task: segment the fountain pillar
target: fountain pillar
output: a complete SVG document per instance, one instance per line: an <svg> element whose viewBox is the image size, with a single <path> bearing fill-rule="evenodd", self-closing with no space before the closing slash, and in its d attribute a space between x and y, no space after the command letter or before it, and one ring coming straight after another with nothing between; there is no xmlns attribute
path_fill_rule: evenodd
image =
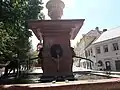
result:
<svg viewBox="0 0 120 90"><path fill-rule="evenodd" d="M28 25L31 30L32 28L32 30L39 40L43 39L43 53L42 51L43 57L43 73L42 80L48 81L46 80L52 80L57 77L62 78L60 77L70 79L68 80L73 79L72 66L73 62L71 48L70 43L70 39L74 39L77 34L82 26L84 21L84 19L66 20L61 20L61 16L63 15L63 10L65 6L65 4L60 0L50 0L46 5L46 6L48 10L48 16L50 16L51 20L38 20L36 21L32 20L28 22ZM56 44L60 46L62 50L62 54L59 60L53 57L53 55L51 53L51 47Z"/></svg>

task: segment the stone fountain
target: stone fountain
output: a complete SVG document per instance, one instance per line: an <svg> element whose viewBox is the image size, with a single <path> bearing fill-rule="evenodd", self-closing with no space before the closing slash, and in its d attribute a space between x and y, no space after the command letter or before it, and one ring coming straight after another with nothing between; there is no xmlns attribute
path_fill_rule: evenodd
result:
<svg viewBox="0 0 120 90"><path fill-rule="evenodd" d="M75 37L82 26L84 21L84 19L70 20L61 20L61 17L63 13L63 8L65 7L64 3L60 0L50 0L46 5L48 9L48 14L51 18L51 20L46 20L30 21L28 22L29 26L29 27L34 33L39 40L43 40L43 52L42 52L44 60L43 61L43 73L42 80L49 80L49 78L52 78L57 77L57 79L62 76L63 76L68 79L70 79L73 77L72 68L73 61L72 60L72 55L70 47L70 40L75 38ZM106 79L94 80L90 81L88 80L76 81L64 82L48 83L30 84L18 84L4 85L0 85L0 90L120 90L120 78L114 78L112 79ZM57 49L57 59L51 52L51 47L55 46L53 45L61 46L58 48L62 47L60 48L62 49ZM61 53L62 51L62 55Z"/></svg>
<svg viewBox="0 0 120 90"><path fill-rule="evenodd" d="M42 51L43 57L43 74L41 78L42 81L46 81L55 79L62 78L70 80L73 80L74 75L73 77L72 68L73 62L71 50L70 41L74 39L81 28L83 24L84 20L85 19L78 19L66 20L61 19L61 18L63 14L63 10L65 6L64 2L60 0L51 0L47 2L46 6L48 10L48 16L52 19L50 20L33 20L28 22L28 25L31 30L32 28L32 30L36 36L39 40L43 40L43 53ZM59 55L61 51L61 57L60 55L59 58L55 56L54 50L53 49L53 54L52 56L51 50L52 46L60 47L62 51L58 50Z"/></svg>

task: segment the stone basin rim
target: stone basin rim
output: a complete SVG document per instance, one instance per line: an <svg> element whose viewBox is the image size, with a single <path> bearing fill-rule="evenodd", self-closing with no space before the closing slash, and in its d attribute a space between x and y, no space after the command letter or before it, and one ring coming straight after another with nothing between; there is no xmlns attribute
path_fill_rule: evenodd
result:
<svg viewBox="0 0 120 90"><path fill-rule="evenodd" d="M4 85L0 85L0 87L8 88L11 87L23 87L36 88L44 88L55 87L59 87L72 86L82 85L86 85L90 84L88 85L97 84L105 84L110 83L108 84L119 83L120 82L120 78L110 78L112 79L107 79L93 80L88 80L74 81L70 81L66 83L67 82L61 82L51 83L53 82L49 83L43 83L29 84L12 84L6 85L8 84Z"/></svg>

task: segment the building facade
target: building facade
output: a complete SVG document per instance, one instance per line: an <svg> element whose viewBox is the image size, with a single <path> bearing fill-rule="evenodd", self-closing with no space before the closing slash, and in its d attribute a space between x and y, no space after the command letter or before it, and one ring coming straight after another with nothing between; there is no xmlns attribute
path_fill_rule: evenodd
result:
<svg viewBox="0 0 120 90"><path fill-rule="evenodd" d="M90 45L91 45L92 42L101 35L102 32L98 30L100 29L97 27L95 28L97 29L89 31L86 35L85 33L82 38L81 38L79 43L77 43L77 45L74 50L77 56L84 57L82 58L87 58L88 54L87 56L86 48ZM91 68L91 66L92 66L90 62L84 59L75 59L75 62L77 66L84 68Z"/></svg>
<svg viewBox="0 0 120 90"><path fill-rule="evenodd" d="M103 70L105 70L120 71L120 27L118 27L107 31L105 30L100 36L100 37L93 42L92 43L92 44L87 47L86 50L87 54L87 58L88 58L94 61L94 67L93 65L92 69Z"/></svg>

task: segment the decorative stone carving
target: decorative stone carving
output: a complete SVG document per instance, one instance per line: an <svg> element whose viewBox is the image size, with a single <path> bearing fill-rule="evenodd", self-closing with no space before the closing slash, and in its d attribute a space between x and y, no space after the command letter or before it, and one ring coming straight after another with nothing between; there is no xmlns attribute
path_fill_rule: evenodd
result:
<svg viewBox="0 0 120 90"><path fill-rule="evenodd" d="M47 2L46 7L48 10L48 16L53 20L57 20L61 19L61 18L63 14L63 10L65 6L64 2L63 2L60 0L51 0Z"/></svg>

